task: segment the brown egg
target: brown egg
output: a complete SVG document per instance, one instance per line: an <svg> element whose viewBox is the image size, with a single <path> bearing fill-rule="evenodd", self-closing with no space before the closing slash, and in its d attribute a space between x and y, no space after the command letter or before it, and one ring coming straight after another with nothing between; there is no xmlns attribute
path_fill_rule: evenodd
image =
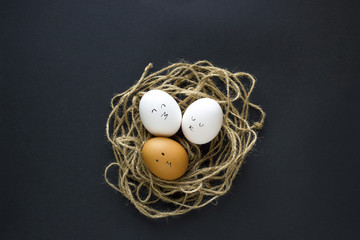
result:
<svg viewBox="0 0 360 240"><path fill-rule="evenodd" d="M142 149L142 154L144 161L146 165L153 174L162 179L167 180L173 180L178 178L182 176L186 171L188 167L188 156L186 150L177 142L169 138L163 137L154 137L145 142Z"/></svg>

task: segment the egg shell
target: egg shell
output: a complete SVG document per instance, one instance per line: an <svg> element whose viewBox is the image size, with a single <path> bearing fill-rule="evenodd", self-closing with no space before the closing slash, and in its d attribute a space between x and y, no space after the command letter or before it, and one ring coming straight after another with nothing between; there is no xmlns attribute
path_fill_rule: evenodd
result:
<svg viewBox="0 0 360 240"><path fill-rule="evenodd" d="M148 168L153 174L162 179L167 180L173 180L178 178L182 176L186 171L188 167L188 155L185 149L177 142L169 138L163 137L154 137L145 142L142 148L142 156L145 163Z"/></svg>
<svg viewBox="0 0 360 240"><path fill-rule="evenodd" d="M201 98L189 105L185 112L183 116L182 123L182 131L185 137L191 142L197 144L204 144L209 142L215 138L218 134L222 126L223 120L223 114L222 110L220 106L215 100L208 98Z"/></svg>
<svg viewBox="0 0 360 240"><path fill-rule="evenodd" d="M152 134L156 136L163 136L168 137L174 135L179 129L181 125L182 116L181 111L179 106L173 97L167 93L161 90L150 90L142 96L140 101L139 108L140 118L145 128Z"/></svg>

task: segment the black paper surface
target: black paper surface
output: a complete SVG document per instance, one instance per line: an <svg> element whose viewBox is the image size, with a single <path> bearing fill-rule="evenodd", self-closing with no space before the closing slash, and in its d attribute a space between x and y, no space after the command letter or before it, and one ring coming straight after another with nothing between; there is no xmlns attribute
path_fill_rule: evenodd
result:
<svg viewBox="0 0 360 240"><path fill-rule="evenodd" d="M258 239L360 239L359 126L359 14L357 1L117 1L73 0L69 1L2 1L0 19L1 61L0 70L1 102L1 184L0 239ZM192 62L205 59L220 67L235 71L249 72L258 79L252 100L261 105L267 114L265 125L255 149L249 154L229 193L219 199L217 203L175 218L154 220L144 217L123 197L104 182L103 173L105 166L113 160L111 146L105 136L105 123L110 110L110 100L114 94L124 91L139 79L146 65L152 61L155 70L182 59Z"/></svg>

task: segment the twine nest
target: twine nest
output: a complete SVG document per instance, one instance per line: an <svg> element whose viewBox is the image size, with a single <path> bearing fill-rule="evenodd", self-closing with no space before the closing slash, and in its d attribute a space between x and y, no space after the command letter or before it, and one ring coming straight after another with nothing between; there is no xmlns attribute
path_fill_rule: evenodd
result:
<svg viewBox="0 0 360 240"><path fill-rule="evenodd" d="M250 102L249 98L254 88L255 80L250 74L241 72L235 73L214 66L206 61L199 61L194 64L184 63L176 63L166 67L154 73L147 75L152 63L147 66L139 81L126 91L113 97L111 101L112 110L107 120L106 129L107 136L112 145L116 161L111 163L106 167L104 176L106 181L110 186L124 195L143 214L152 218L159 218L183 214L191 210L200 208L212 202L229 191L233 181L247 154L255 144L257 137L257 130L261 129L263 125L265 114L259 106ZM139 102L144 93L153 89L160 89L171 95L178 103L183 114L188 106L197 99L206 97L214 99L219 103L224 113L223 125L218 136L207 145L197 145L187 141L180 131L171 138L180 143L186 150L189 156L189 166L187 172L179 179L170 181L159 179L148 170L142 158L141 149L146 140L153 137L142 125L139 115ZM113 167L117 167L117 183L112 183L109 171ZM250 113L255 113L258 121L250 122Z"/></svg>

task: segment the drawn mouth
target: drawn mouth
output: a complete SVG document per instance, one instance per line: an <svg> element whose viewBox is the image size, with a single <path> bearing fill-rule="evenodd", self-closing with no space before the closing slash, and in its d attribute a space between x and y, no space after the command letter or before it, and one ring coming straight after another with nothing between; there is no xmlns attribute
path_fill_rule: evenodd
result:
<svg viewBox="0 0 360 240"><path fill-rule="evenodd" d="M169 115L165 112L160 116L163 117L164 115L164 120L166 120L168 116Z"/></svg>
<svg viewBox="0 0 360 240"><path fill-rule="evenodd" d="M194 128L194 127L190 125L189 128L192 132Z"/></svg>

